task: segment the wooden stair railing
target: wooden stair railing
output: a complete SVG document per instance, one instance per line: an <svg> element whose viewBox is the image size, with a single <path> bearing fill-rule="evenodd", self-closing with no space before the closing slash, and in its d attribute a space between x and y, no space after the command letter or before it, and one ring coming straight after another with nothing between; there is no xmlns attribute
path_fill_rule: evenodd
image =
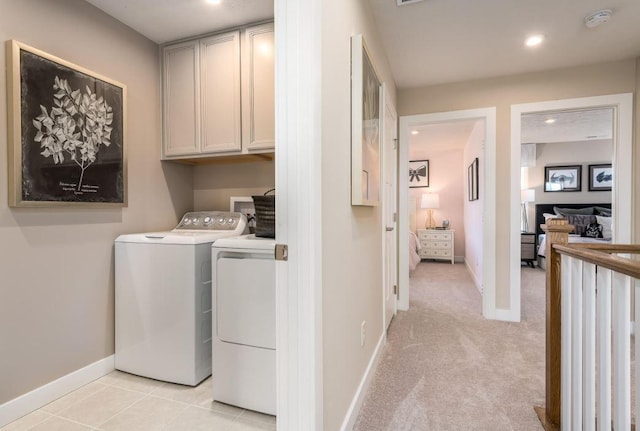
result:
<svg viewBox="0 0 640 431"><path fill-rule="evenodd" d="M631 254L640 254L640 245L600 244L578 244L568 245L568 234L573 231L574 226L568 224L567 219L549 219L546 224L541 226L546 233L546 320L545 329L546 347L545 370L545 406L538 406L534 407L540 421L546 431L553 431L560 430L562 421L561 414L562 409L561 388L561 352L562 344L561 335L562 331L561 324L561 255L565 255L609 269L640 280L640 262L613 255L614 253Z"/></svg>

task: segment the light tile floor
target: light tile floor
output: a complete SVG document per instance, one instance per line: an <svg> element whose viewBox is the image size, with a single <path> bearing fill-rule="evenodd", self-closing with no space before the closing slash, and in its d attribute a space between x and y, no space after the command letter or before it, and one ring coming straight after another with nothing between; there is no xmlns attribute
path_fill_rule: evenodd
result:
<svg viewBox="0 0 640 431"><path fill-rule="evenodd" d="M211 377L195 388L148 379L118 371L114 371L106 376L80 388L30 414L3 427L0 431L79 431L92 430L115 431L270 431L276 430L276 421L275 417L212 401L211 395L212 383Z"/></svg>

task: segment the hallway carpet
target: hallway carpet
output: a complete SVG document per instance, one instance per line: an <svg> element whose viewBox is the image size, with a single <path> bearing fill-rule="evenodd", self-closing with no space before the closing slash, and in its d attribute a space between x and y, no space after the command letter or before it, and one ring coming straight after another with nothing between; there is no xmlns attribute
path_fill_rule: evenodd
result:
<svg viewBox="0 0 640 431"><path fill-rule="evenodd" d="M392 321L380 360L354 429L358 431L446 431L450 430L523 431L542 429L532 407L544 403L544 272L536 268L522 268L522 323L515 323L485 320L481 314L481 298L464 265L422 262L411 276L410 310L398 313Z"/></svg>

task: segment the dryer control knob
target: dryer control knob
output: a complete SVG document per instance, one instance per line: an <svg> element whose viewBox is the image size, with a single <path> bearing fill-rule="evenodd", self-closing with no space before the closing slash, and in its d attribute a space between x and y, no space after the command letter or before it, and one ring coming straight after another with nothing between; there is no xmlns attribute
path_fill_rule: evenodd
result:
<svg viewBox="0 0 640 431"><path fill-rule="evenodd" d="M235 222L236 221L232 218L229 218L227 221L227 222L229 225L233 225Z"/></svg>
<svg viewBox="0 0 640 431"><path fill-rule="evenodd" d="M225 223L225 219L223 218L219 218L218 221L219 224L224 225Z"/></svg>
<svg viewBox="0 0 640 431"><path fill-rule="evenodd" d="M204 225L208 226L209 225L213 222L213 219L212 218L207 216L207 217L204 218Z"/></svg>
<svg viewBox="0 0 640 431"><path fill-rule="evenodd" d="M191 219L187 218L185 218L183 224L186 225L190 225L191 223Z"/></svg>

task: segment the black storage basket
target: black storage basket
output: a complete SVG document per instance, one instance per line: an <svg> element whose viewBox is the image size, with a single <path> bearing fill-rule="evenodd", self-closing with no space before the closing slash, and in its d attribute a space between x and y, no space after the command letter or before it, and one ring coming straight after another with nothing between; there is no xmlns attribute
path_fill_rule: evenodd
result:
<svg viewBox="0 0 640 431"><path fill-rule="evenodd" d="M255 233L256 237L275 238L275 195L267 195L270 193L275 191L275 189L271 189L261 196L252 196L253 202L254 202L256 222Z"/></svg>

